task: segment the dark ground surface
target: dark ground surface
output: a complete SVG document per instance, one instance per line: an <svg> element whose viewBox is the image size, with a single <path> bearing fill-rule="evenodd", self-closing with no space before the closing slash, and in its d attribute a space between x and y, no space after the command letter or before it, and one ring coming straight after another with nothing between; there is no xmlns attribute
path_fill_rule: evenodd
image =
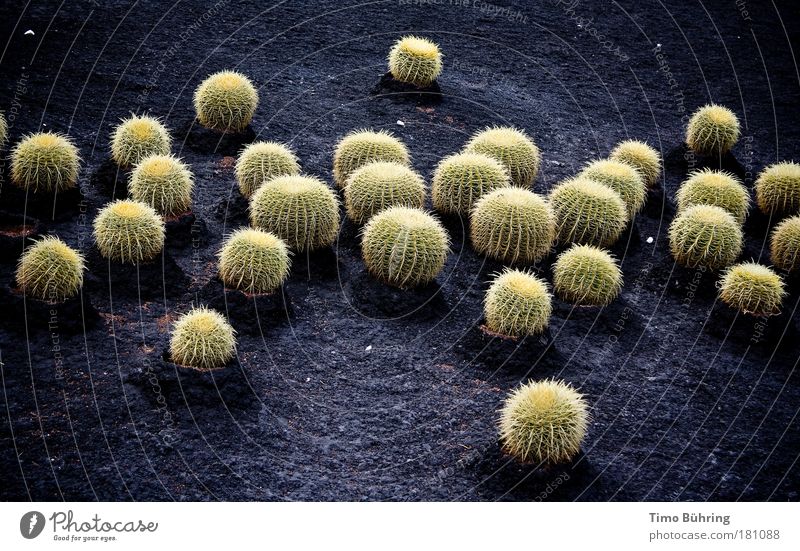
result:
<svg viewBox="0 0 800 551"><path fill-rule="evenodd" d="M782 314L761 325L714 302L717 275L675 267L669 255L665 229L674 215L674 193L690 167L711 164L688 156L681 142L686 112L713 99L738 112L744 136L723 164L751 185L759 169L776 160L800 158L799 76L795 63L800 12L797 2L761 3L707 2L580 2L572 11L554 1L522 3L501 15L490 4L442 0L423 7L402 2L286 2L270 7L220 2L96 2L1 3L0 108L9 116L11 141L40 127L70 133L82 150L81 194L51 199L26 201L7 184L2 187L0 348L3 392L0 425L0 498L8 500L535 500L797 500L799 476L798 281L794 278ZM466 246L461 221L445 220L453 241L452 253L436 285L406 293L386 287L365 274L355 227L346 221L335 248L295 258L291 277L280 296L254 301L223 289L215 274L215 253L225 232L247 223L246 204L236 191L230 157L256 137L291 142L306 172L331 180L332 147L347 130L368 126L391 129L409 145L417 169L428 178L440 158L461 148L470 133L491 123L510 123L529 130L543 150L544 166L534 188L541 193L626 137L645 139L663 151L666 177L614 251L621 259L627 283L620 299L606 309L575 309L555 299L550 340L498 341L481 334L482 297L498 264L481 259ZM163 117L197 178L194 218L171 223L163 260L131 270L101 260L91 240L91 221L100 206L125 192L126 173L117 175L108 155L108 136L116 122L133 110ZM496 413L507 391L528 378L564 377L585 392L594 416L582 454L573 464L544 470L516 465L501 453L496 442ZM17 231L25 208L35 233L53 232L86 254L89 268L82 298L49 311L49 307L22 299L13 288L12 272L23 241L7 234ZM178 368L165 360L170 323L196 299L227 312L239 335L239 362L211 375ZM203 77L222 68L239 68L260 85L261 103L250 132L242 136L220 136L194 126L191 94ZM436 39L446 56L439 97L411 95L383 80L385 55L395 38L410 31ZM768 260L763 243L773 222L753 212L746 225L747 245L743 258ZM550 280L550 259L536 269Z"/></svg>

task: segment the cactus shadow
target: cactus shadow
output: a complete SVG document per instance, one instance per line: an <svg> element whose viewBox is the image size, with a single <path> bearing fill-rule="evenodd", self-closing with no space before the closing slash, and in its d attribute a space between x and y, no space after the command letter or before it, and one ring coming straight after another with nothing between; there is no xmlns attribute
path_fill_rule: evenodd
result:
<svg viewBox="0 0 800 551"><path fill-rule="evenodd" d="M33 217L45 222L59 222L69 220L77 215L85 199L79 187L64 191L45 193L29 193L9 185L3 187L1 195L4 206L9 211Z"/></svg>
<svg viewBox="0 0 800 551"><path fill-rule="evenodd" d="M45 232L45 227L38 219L20 214L4 211L0 211L0 260L8 260L17 259L23 251L25 243L40 236Z"/></svg>
<svg viewBox="0 0 800 551"><path fill-rule="evenodd" d="M704 332L719 339L726 339L726 345L735 348L744 349L750 347L756 353L765 353L767 358L774 353L783 351L791 352L800 338L800 333L791 315L788 301L784 303L784 308L779 315L771 316L754 316L741 313L719 301L715 305L705 326Z"/></svg>
<svg viewBox="0 0 800 551"><path fill-rule="evenodd" d="M340 269L338 256L331 246L311 251L294 251L291 257L291 277L305 278L310 283L317 281L338 281Z"/></svg>
<svg viewBox="0 0 800 551"><path fill-rule="evenodd" d="M83 293L59 303L52 304L26 296L17 288L10 285L4 285L0 291L0 301L3 305L3 314L0 318L0 326L15 333L28 334L49 333L72 335L82 334L87 330L93 327L99 318L98 313L89 300L88 294Z"/></svg>
<svg viewBox="0 0 800 551"><path fill-rule="evenodd" d="M94 247L86 256L87 269L86 286L93 293L98 293L105 296L137 297L144 301L161 298L165 296L178 297L186 293L191 283L190 279L176 262L170 253L166 251L155 260L134 265L111 262L101 256Z"/></svg>
<svg viewBox="0 0 800 551"><path fill-rule="evenodd" d="M374 86L370 92L373 97L386 98L396 103L405 103L410 100L422 106L431 106L441 104L443 97L442 91L437 81L426 87L422 88L396 80L388 71L383 75L378 83Z"/></svg>
<svg viewBox="0 0 800 551"><path fill-rule="evenodd" d="M435 281L423 286L406 289L399 289L379 281L368 274L366 270L351 278L345 286L344 291L348 301L354 309L363 315L374 318L385 319L397 319L428 320L441 319L449 313L450 309L439 284Z"/></svg>
<svg viewBox="0 0 800 551"><path fill-rule="evenodd" d="M215 278L199 292L199 298L210 307L226 314L234 327L237 331L252 335L261 335L276 327L287 324L293 316L294 310L290 298L283 287L269 294L250 295L235 289L225 288L222 282Z"/></svg>
<svg viewBox="0 0 800 551"><path fill-rule="evenodd" d="M206 128L201 125L195 120L186 123L181 130L181 135L185 136L184 144L197 153L213 153L233 157L237 156L244 147L256 139L256 134L250 125L244 131L236 133L232 132L222 132Z"/></svg>
<svg viewBox="0 0 800 551"><path fill-rule="evenodd" d="M90 175L90 185L113 200L126 198L128 194L128 172L122 169L109 157L105 157L97 169Z"/></svg>

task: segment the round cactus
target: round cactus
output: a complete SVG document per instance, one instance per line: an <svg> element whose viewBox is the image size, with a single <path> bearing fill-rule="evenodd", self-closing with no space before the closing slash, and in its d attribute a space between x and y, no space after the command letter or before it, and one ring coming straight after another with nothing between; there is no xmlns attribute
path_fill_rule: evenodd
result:
<svg viewBox="0 0 800 551"><path fill-rule="evenodd" d="M529 190L513 187L498 189L487 194L477 201L470 217L471 226L470 231L472 244L477 252L501 261L511 263L530 263L537 262L548 254L555 238L555 217L551 208L545 199Z"/></svg>
<svg viewBox="0 0 800 551"><path fill-rule="evenodd" d="M227 287L237 289L250 294L270 293L282 285L289 273L290 262L288 248L284 242L274 234L254 229L239 229L229 236L224 242L219 255L219 276Z"/></svg>
<svg viewBox="0 0 800 551"><path fill-rule="evenodd" d="M618 144L612 151L609 158L621 162L625 163L639 171L647 187L653 187L657 182L662 170L662 163L660 153L646 143L636 140L626 140Z"/></svg>
<svg viewBox="0 0 800 551"><path fill-rule="evenodd" d="M626 227L628 220L625 204L617 192L605 185L590 179L576 178L559 184L550 192L550 203L556 215L557 238L560 243L579 243L603 246L614 244Z"/></svg>
<svg viewBox="0 0 800 551"><path fill-rule="evenodd" d="M539 465L549 465L569 461L578 453L586 433L589 417L584 397L564 381L546 380L538 382L530 382L512 391L506 399L502 409L499 425L500 439L503 450L519 461L525 463L531 462Z"/></svg>
<svg viewBox="0 0 800 551"><path fill-rule="evenodd" d="M672 255L678 263L688 267L704 266L713 269L725 267L735 261L741 252L743 245L742 231L736 220L730 213L719 207L710 205L696 205L679 214L673 221L669 229L669 236Z"/></svg>
<svg viewBox="0 0 800 551"><path fill-rule="evenodd" d="M266 141L253 143L247 146L240 154L235 167L235 172L239 188L242 195L249 199L263 183L278 176L295 175L300 173L299 161L295 153L285 145L279 143Z"/></svg>
<svg viewBox="0 0 800 551"><path fill-rule="evenodd" d="M589 245L574 245L559 256L553 268L555 293L565 301L579 305L590 306L604 306L609 304L618 296L622 286L622 273L615 259L605 250Z"/></svg>
<svg viewBox="0 0 800 551"><path fill-rule="evenodd" d="M432 201L435 209L446 214L469 215L476 201L484 194L502 187L506 187L510 185L509 175L501 163L493 158L486 155L473 153L460 153L444 158L438 165L432 180Z"/></svg>
<svg viewBox="0 0 800 551"><path fill-rule="evenodd" d="M250 205L250 219L253 226L276 235L285 241L290 247L299 251L312 250L331 245L337 237L339 229L339 205L336 195L325 183L314 177L298 175L276 177L262 185L253 195Z"/></svg>
<svg viewBox="0 0 800 551"><path fill-rule="evenodd" d="M202 82L197 89L194 96L194 104L200 124L208 128L224 131L242 131L250 124L258 104L258 93L251 81L243 74L233 71L222 71L211 75Z"/></svg>
<svg viewBox="0 0 800 551"><path fill-rule="evenodd" d="M148 116L141 116L133 115L129 118L125 119L117 126L112 135L111 148L112 159L121 167L129 167L137 164L146 157L153 155L169 155L171 147L171 138L168 131L158 119Z"/></svg>
<svg viewBox="0 0 800 551"><path fill-rule="evenodd" d="M477 133L469 141L465 147L465 151L484 154L496 159L505 166L509 173L513 185L520 186L530 186L535 179L540 166L541 158L539 149L533 141L524 131L510 127L491 127Z"/></svg>
<svg viewBox="0 0 800 551"><path fill-rule="evenodd" d="M129 185L129 193L133 199L149 205L162 215L169 216L185 213L191 207L191 196L193 185L193 177L188 167L178 159L170 155L154 155L145 158L135 167L132 173Z"/></svg>
<svg viewBox="0 0 800 551"><path fill-rule="evenodd" d="M700 204L712 205L720 207L732 214L741 225L744 221L750 206L750 196L746 187L733 175L727 172L708 169L704 169L692 173L679 189L677 195L678 210L683 211L692 206Z"/></svg>
<svg viewBox="0 0 800 551"><path fill-rule="evenodd" d="M580 176L602 183L618 193L625 204L629 218L633 217L645 204L647 193L647 187L640 173L628 164L613 160L598 160L590 163L581 171Z"/></svg>
<svg viewBox="0 0 800 551"><path fill-rule="evenodd" d="M753 262L745 262L730 267L724 274L719 283L719 297L722 302L744 313L759 316L774 315L780 313L780 307L785 293L783 279L770 268Z"/></svg>
<svg viewBox="0 0 800 551"><path fill-rule="evenodd" d="M391 49L388 56L389 71L395 79L421 87L429 86L437 79L442 69L442 55L437 44L428 39L414 36L405 36L398 40Z"/></svg>
<svg viewBox="0 0 800 551"><path fill-rule="evenodd" d="M340 188L345 186L348 178L355 170L371 162L376 161L396 162L406 166L410 166L410 158L407 148L401 141L391 134L383 130L375 131L367 129L354 131L345 136L338 144L334 153L333 166L334 181Z"/></svg>
<svg viewBox="0 0 800 551"><path fill-rule="evenodd" d="M419 209L397 206L382 211L370 219L364 228L362 238L362 254L368 271L376 278L388 284L401 288L408 288L423 285L433 280L443 268L449 249L449 237L442 225L431 215Z"/></svg>
<svg viewBox="0 0 800 551"><path fill-rule="evenodd" d="M170 350L171 360L178 365L203 370L207 370L224 367L235 355L236 347L235 331L221 314L214 310L203 307L195 307L180 317L174 325L170 343Z"/></svg>
<svg viewBox="0 0 800 551"><path fill-rule="evenodd" d="M19 261L16 273L16 281L19 288L28 296L51 303L61 302L78 294L83 284L84 259L78 252L56 237L46 236L27 248Z"/></svg>
<svg viewBox="0 0 800 551"><path fill-rule="evenodd" d="M95 241L102 256L111 260L134 264L152 259L162 251L165 238L165 224L153 208L144 203L130 200L117 200L107 205L98 214L93 223Z"/></svg>
<svg viewBox="0 0 800 551"><path fill-rule="evenodd" d="M406 166L393 162L376 161L363 166L351 174L344 189L344 195L346 211L349 217L358 224L363 224L375 214L391 206L403 206L415 208L423 208L426 194L424 181L420 175Z"/></svg>
<svg viewBox="0 0 800 551"><path fill-rule="evenodd" d="M68 190L76 187L79 167L79 162L78 150L68 138L59 134L51 132L30 134L17 144L11 152L11 181L15 186L34 193L41 192L56 192Z"/></svg>
<svg viewBox="0 0 800 551"><path fill-rule="evenodd" d="M759 176L755 184L756 200L761 211L766 214L795 214L800 212L800 165L793 162L782 162L770 166L764 169Z"/></svg>
<svg viewBox="0 0 800 551"><path fill-rule="evenodd" d="M552 299L545 281L525 271L508 269L496 277L486 294L484 302L484 311L487 329L495 333L511 337L522 337L541 333L548 326L552 308Z"/></svg>
<svg viewBox="0 0 800 551"><path fill-rule="evenodd" d="M739 138L740 130L739 122L734 112L727 108L722 106L711 104L699 108L690 118L686 132L686 143L695 152L702 155L724 155L733 147Z"/></svg>
<svg viewBox="0 0 800 551"><path fill-rule="evenodd" d="M0 112L0 148L4 145L7 139L8 135L8 128L6 120L4 114Z"/></svg>
<svg viewBox="0 0 800 551"><path fill-rule="evenodd" d="M773 264L780 269L788 271L792 271L800 269L800 215L784 219L777 227L776 227L771 236L770 242L771 246L771 256Z"/></svg>

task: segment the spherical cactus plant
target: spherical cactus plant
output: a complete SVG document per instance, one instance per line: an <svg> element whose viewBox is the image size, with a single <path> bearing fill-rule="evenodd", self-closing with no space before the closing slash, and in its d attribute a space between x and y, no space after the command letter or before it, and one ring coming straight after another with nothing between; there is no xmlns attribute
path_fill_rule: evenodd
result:
<svg viewBox="0 0 800 551"><path fill-rule="evenodd" d="M771 258L774 265L780 269L791 272L800 269L800 214L783 220L775 229L772 233L770 238Z"/></svg>
<svg viewBox="0 0 800 551"><path fill-rule="evenodd" d="M792 162L781 162L765 168L760 174L755 184L756 198L757 203L762 213L779 215L788 214L796 214L800 212L800 164Z"/></svg>
<svg viewBox="0 0 800 551"><path fill-rule="evenodd" d="M593 180L579 177L561 183L550 192L550 203L556 215L557 238L560 243L577 243L604 246L613 244L623 232L628 222L627 210L625 204L619 194L607 186Z"/></svg>
<svg viewBox="0 0 800 551"><path fill-rule="evenodd" d="M619 294L623 283L622 273L615 259L605 250L589 245L574 245L559 256L553 268L554 277L553 281L555 293L564 300L571 303L584 306L604 306L610 304Z"/></svg>
<svg viewBox="0 0 800 551"><path fill-rule="evenodd" d="M449 156L441 160L433 176L431 193L434 207L439 212L464 216L468 216L476 201L484 194L502 187L506 187L510 185L509 175L501 163L493 158L486 155L473 153L462 153Z"/></svg>
<svg viewBox="0 0 800 551"><path fill-rule="evenodd" d="M720 105L711 104L699 108L690 118L686 132L686 143L695 152L702 155L723 155L730 151L738 140L740 132L739 122L733 111Z"/></svg>
<svg viewBox="0 0 800 551"><path fill-rule="evenodd" d="M111 157L120 166L126 168L137 164L146 157L153 155L169 155L171 147L171 138L169 132L159 120L153 117L142 115L134 115L123 120L115 129L112 135L111 146Z"/></svg>
<svg viewBox="0 0 800 551"><path fill-rule="evenodd" d="M235 174L241 194L249 199L262 184L271 179L279 176L296 175L300 173L300 167L298 158L295 153L284 144L268 141L251 143L240 153L235 166Z"/></svg>
<svg viewBox="0 0 800 551"><path fill-rule="evenodd" d="M741 225L744 221L750 206L750 196L748 190L735 176L730 173L706 168L702 170L693 172L687 180L680 187L677 194L678 211L683 211L692 206L701 204L718 206L732 214Z"/></svg>
<svg viewBox="0 0 800 551"><path fill-rule="evenodd" d="M150 205L160 214L167 216L177 215L185 212L191 207L191 196L193 185L193 176L187 165L172 155L159 155L145 157L133 170L129 185L129 193L134 200Z"/></svg>
<svg viewBox="0 0 800 551"><path fill-rule="evenodd" d="M282 285L289 273L290 263L288 246L274 234L254 229L238 229L226 239L219 254L219 275L226 287L240 290L249 294L259 294L270 293Z"/></svg>
<svg viewBox="0 0 800 551"><path fill-rule="evenodd" d="M421 176L411 169L401 164L394 162L375 161L360 168L351 174L344 189L345 206L348 217L358 224L363 224L378 212L393 206L403 206L415 208L423 208L425 200L426 192L424 181Z"/></svg>
<svg viewBox="0 0 800 551"><path fill-rule="evenodd" d="M368 271L376 278L395 287L408 288L424 285L435 279L444 267L449 248L449 237L441 223L423 210L405 207L395 206L382 211L370 219L364 227L362 237L362 255Z"/></svg>
<svg viewBox="0 0 800 551"><path fill-rule="evenodd" d="M768 316L780 313L780 307L785 293L783 279L770 268L753 262L745 262L730 267L724 274L719 282L719 297L722 302L746 314L751 314L757 316Z"/></svg>
<svg viewBox="0 0 800 551"><path fill-rule="evenodd" d="M552 298L545 281L525 271L514 269L507 269L496 277L486 294L484 302L484 311L487 329L493 333L514 338L542 333L548 325L552 309Z"/></svg>
<svg viewBox="0 0 800 551"><path fill-rule="evenodd" d="M569 461L576 456L585 437L589 420L589 415L584 397L571 386L563 381L547 380L538 382L529 382L512 391L506 399L501 412L499 427L501 448L520 462L541 465L551 465Z"/></svg>
<svg viewBox="0 0 800 551"><path fill-rule="evenodd" d="M537 176L541 161L541 155L538 147L524 131L510 127L492 127L476 133L465 146L465 151L484 154L496 159L504 165L508 171L513 185L520 186L530 186Z"/></svg>
<svg viewBox="0 0 800 551"><path fill-rule="evenodd" d="M639 171L645 183L649 187L653 187L657 182L662 170L662 161L659 152L644 142L636 140L626 140L618 144L612 151L609 157L610 159L625 163Z"/></svg>
<svg viewBox="0 0 800 551"><path fill-rule="evenodd" d="M588 164L581 172L580 176L602 183L618 193L625 204L630 219L644 206L647 195L647 187L640 173L636 169L625 163L608 159L594 161Z"/></svg>
<svg viewBox="0 0 800 551"><path fill-rule="evenodd" d="M117 200L105 206L98 214L94 221L93 228L94 237L98 248L103 257L115 261L134 264L154 259L163 249L165 237L165 225L162 219L153 208L144 203L130 200Z"/></svg>
<svg viewBox="0 0 800 551"><path fill-rule="evenodd" d="M396 162L406 166L410 166L410 156L406 147L401 141L390 133L383 130L375 131L366 129L354 131L348 134L338 143L334 153L333 166L333 174L336 184L340 187L344 187L350 175L357 169L371 162L376 161Z"/></svg>
<svg viewBox="0 0 800 551"><path fill-rule="evenodd" d="M529 190L516 187L508 187L495 190L481 197L476 203L470 218L470 232L472 245L477 252L503 262L514 263L530 263L537 262L548 254L555 238L555 216L552 209L545 199Z"/></svg>
<svg viewBox="0 0 800 551"><path fill-rule="evenodd" d="M85 266L83 256L58 238L51 236L46 236L25 250L18 264L16 272L16 281L19 288L28 296L51 303L61 302L78 294L83 284L83 273Z"/></svg>
<svg viewBox="0 0 800 551"><path fill-rule="evenodd" d="M325 183L315 177L298 175L276 177L262 185L253 196L250 203L250 220L254 227L275 234L286 242L289 247L299 251L313 250L331 245L337 237L339 229L339 204L336 195Z"/></svg>
<svg viewBox="0 0 800 551"><path fill-rule="evenodd" d="M394 78L400 81L412 84L418 87L425 87L430 85L437 79L442 69L442 55L437 44L428 39L414 36L404 36L395 43L389 52L388 59L389 71Z"/></svg>
<svg viewBox="0 0 800 551"><path fill-rule="evenodd" d="M680 213L673 221L669 229L670 248L674 259L680 264L687 267L704 266L711 269L722 268L734 262L741 252L743 245L743 235L740 225L730 213L720 207L709 205L696 205Z"/></svg>
<svg viewBox="0 0 800 551"><path fill-rule="evenodd" d="M185 367L189 367L201 370L209 370L223 367L234 357L236 350L236 342L235 331L221 314L214 310L203 307L195 307L180 317L174 324L170 342L170 354L172 362Z"/></svg>
<svg viewBox="0 0 800 551"><path fill-rule="evenodd" d="M194 96L194 103L198 119L201 125L214 130L239 132L245 129L251 122L258 104L258 93L251 81L243 74L233 71L223 71L213 74L206 78L198 87Z"/></svg>
<svg viewBox="0 0 800 551"><path fill-rule="evenodd" d="M29 135L17 144L11 152L11 182L21 189L35 193L42 192L47 193L65 191L76 187L80 162L77 148L67 137L51 132L43 132Z"/></svg>

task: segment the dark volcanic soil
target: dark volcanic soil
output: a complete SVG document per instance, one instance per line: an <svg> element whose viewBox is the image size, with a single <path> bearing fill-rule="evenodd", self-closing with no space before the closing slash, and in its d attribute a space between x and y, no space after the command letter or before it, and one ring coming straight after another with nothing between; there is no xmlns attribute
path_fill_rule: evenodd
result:
<svg viewBox="0 0 800 551"><path fill-rule="evenodd" d="M82 150L81 194L28 199L5 184L0 195L0 342L3 400L0 428L0 498L8 500L533 500L798 500L800 377L797 373L800 281L791 279L783 314L765 322L736 315L714 300L717 274L675 267L667 251L666 228L675 213L674 194L689 168L719 164L687 155L681 139L687 111L713 100L738 112L744 136L722 165L752 184L757 171L774 160L800 159L796 53L800 8L796 2L737 2L575 2L433 1L247 3L183 1L38 2L22 10L22 2L4 2L0 8L0 107L9 119L11 141L40 128L70 133ZM255 138L288 141L298 152L305 171L331 181L331 153L336 140L351 129L370 126L392 130L410 146L416 168L428 178L440 158L461 148L469 133L493 123L518 125L534 135L545 157L535 189L541 193L626 137L645 139L663 152L666 176L614 252L621 258L627 284L620 299L606 309L575 309L555 299L550 337L513 342L489 338L479 330L487 281L501 266L478 257L466 244L460 220L445 220L453 241L452 254L435 285L403 293L370 279L360 259L357 229L346 221L334 248L295 258L290 280L279 295L253 300L225 290L215 276L215 255L224 233L247 223L246 204L236 190L230 158ZM175 137L175 151L191 164L197 180L193 217L171 223L163 260L134 269L107 264L94 249L90 223L101 205L126 193L126 177L109 162L108 136L121 117L144 110L163 117ZM582 454L573 464L544 470L513 464L497 447L495 423L504 394L522 380L561 377L581 388L592 406L593 421ZM32 236L54 232L86 255L89 268L82 298L54 308L24 299L13 289L13 271L25 235ZM165 360L170 323L195 301L226 311L240 338L236 363L209 375L178 368ZM191 93L205 76L224 67L243 70L260 86L261 103L249 133L222 137L195 125ZM415 94L382 79L390 43L408 31L439 41L446 58L438 93ZM773 221L753 212L748 221L746 258L769 262L764 242ZM551 259L535 269L549 280Z"/></svg>

